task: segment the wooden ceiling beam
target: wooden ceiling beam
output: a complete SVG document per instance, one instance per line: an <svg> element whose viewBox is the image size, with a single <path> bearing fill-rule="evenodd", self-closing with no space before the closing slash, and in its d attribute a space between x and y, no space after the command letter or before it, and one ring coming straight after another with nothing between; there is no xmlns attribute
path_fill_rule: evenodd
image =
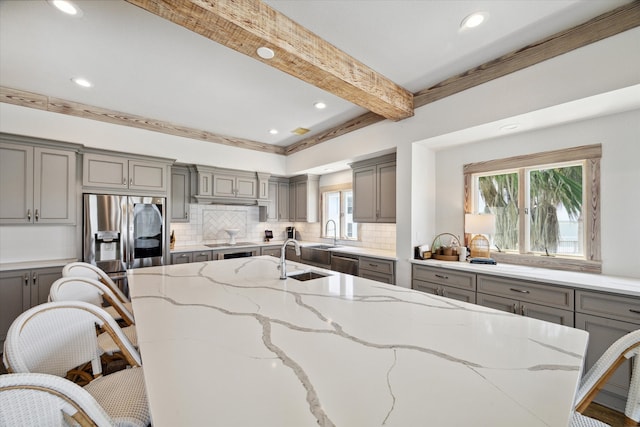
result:
<svg viewBox="0 0 640 427"><path fill-rule="evenodd" d="M414 94L414 103L417 108L528 67L587 45L640 26L640 1L636 0L630 3L598 16L588 21L529 45L447 79L433 86L419 91ZM323 132L292 144L286 147L287 155L303 150L345 134L365 127L383 120L383 117L370 113L366 113Z"/></svg>
<svg viewBox="0 0 640 427"><path fill-rule="evenodd" d="M137 128L176 136L221 144L238 148L242 148L281 155L285 154L284 147L277 146L245 139L221 135L168 122L93 106L2 86L0 86L0 102L78 117L119 125Z"/></svg>
<svg viewBox="0 0 640 427"><path fill-rule="evenodd" d="M266 4L259 0L240 0L232 1L210 0L126 0L130 3L212 40L262 62L393 121L398 121L414 115L413 94L316 35ZM276 53L272 59L261 59L256 52L259 47L268 47Z"/></svg>

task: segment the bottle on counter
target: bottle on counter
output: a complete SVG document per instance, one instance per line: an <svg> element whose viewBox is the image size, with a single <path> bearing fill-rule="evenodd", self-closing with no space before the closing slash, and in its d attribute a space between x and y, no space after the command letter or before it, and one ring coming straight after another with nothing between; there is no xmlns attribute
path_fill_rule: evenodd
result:
<svg viewBox="0 0 640 427"><path fill-rule="evenodd" d="M170 249L174 249L175 245L175 234L174 230L171 231L170 240Z"/></svg>

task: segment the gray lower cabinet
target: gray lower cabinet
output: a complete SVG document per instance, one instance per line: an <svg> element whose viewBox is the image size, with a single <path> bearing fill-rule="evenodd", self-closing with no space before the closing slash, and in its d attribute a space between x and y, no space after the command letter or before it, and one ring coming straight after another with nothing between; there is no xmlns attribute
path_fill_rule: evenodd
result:
<svg viewBox="0 0 640 427"><path fill-rule="evenodd" d="M640 329L640 298L576 290L576 327L589 332L589 341L585 365L585 372L589 369L612 343L624 335L634 330ZM626 361L612 376L598 395L595 401L622 412L623 413L629 388L632 367L630 362Z"/></svg>
<svg viewBox="0 0 640 427"><path fill-rule="evenodd" d="M171 264L182 264L189 263L193 262L193 253L191 252L182 252L180 253L172 253L171 256Z"/></svg>
<svg viewBox="0 0 640 427"><path fill-rule="evenodd" d="M75 182L76 178L76 152L44 147L0 142L0 217L0 224L75 224L76 220L75 206L76 202Z"/></svg>
<svg viewBox="0 0 640 427"><path fill-rule="evenodd" d="M213 251L195 251L197 252L192 252L192 262L205 262L213 260Z"/></svg>
<svg viewBox="0 0 640 427"><path fill-rule="evenodd" d="M412 288L423 292L430 293L470 303L476 303L476 277L475 273L468 273L426 266L414 265L412 272Z"/></svg>
<svg viewBox="0 0 640 427"><path fill-rule="evenodd" d="M285 259L288 260L295 262L302 262L300 255L296 254L295 248L290 245L289 244L286 248L285 253Z"/></svg>
<svg viewBox="0 0 640 427"><path fill-rule="evenodd" d="M279 258L281 255L281 246L266 246L261 248L261 255L267 255Z"/></svg>
<svg viewBox="0 0 640 427"><path fill-rule="evenodd" d="M361 256L359 260L358 270L359 276L365 278L389 284L395 284L395 262L390 260Z"/></svg>
<svg viewBox="0 0 640 427"><path fill-rule="evenodd" d="M0 345L3 345L8 330L12 322L24 311L36 305L47 302L50 287L54 281L62 277L62 266L23 270L15 270L0 272Z"/></svg>
<svg viewBox="0 0 640 427"><path fill-rule="evenodd" d="M477 304L517 314L568 326L574 326L574 289L542 284L534 282L477 274Z"/></svg>
<svg viewBox="0 0 640 427"><path fill-rule="evenodd" d="M187 167L175 166L171 168L171 195L170 218L171 222L189 222L190 185L190 172Z"/></svg>

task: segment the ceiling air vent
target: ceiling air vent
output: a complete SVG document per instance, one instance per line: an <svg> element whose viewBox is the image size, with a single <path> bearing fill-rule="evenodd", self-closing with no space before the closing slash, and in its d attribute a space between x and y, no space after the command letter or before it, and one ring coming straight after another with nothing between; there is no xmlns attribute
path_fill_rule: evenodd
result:
<svg viewBox="0 0 640 427"><path fill-rule="evenodd" d="M303 135L309 132L310 130L305 128L299 127L290 132L299 135Z"/></svg>

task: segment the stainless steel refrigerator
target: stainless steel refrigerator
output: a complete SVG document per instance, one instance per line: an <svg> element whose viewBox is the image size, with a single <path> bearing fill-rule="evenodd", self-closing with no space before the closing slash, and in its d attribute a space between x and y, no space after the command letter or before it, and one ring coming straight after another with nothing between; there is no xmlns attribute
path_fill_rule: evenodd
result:
<svg viewBox="0 0 640 427"><path fill-rule="evenodd" d="M123 279L127 269L159 265L163 265L167 260L165 228L165 198L153 197L95 194L83 194L83 261L97 266L115 279ZM126 289L126 281L120 285Z"/></svg>

